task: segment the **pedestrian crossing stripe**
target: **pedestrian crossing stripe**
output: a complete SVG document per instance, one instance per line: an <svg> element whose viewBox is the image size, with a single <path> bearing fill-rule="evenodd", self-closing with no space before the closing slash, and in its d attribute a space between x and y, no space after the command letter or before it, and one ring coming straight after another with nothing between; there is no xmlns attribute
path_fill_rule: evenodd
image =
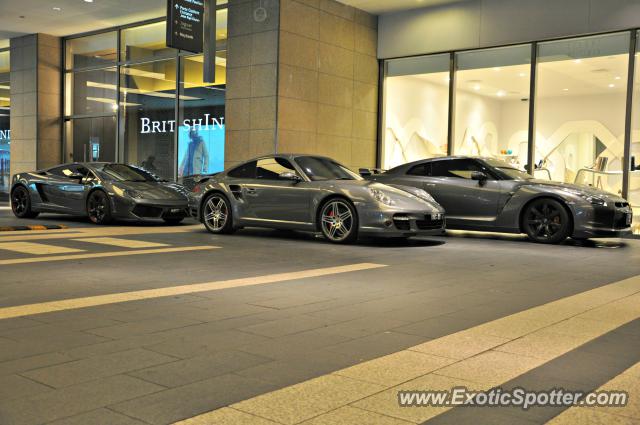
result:
<svg viewBox="0 0 640 425"><path fill-rule="evenodd" d="M86 238L70 239L74 241L115 246L126 248L151 248L164 247L169 246L168 244L135 240L118 238L106 237L97 237L95 238Z"/></svg>
<svg viewBox="0 0 640 425"><path fill-rule="evenodd" d="M38 243L26 242L2 242L0 245L0 250L4 250L27 254L36 255L61 254L82 252L86 250L73 248L50 245Z"/></svg>

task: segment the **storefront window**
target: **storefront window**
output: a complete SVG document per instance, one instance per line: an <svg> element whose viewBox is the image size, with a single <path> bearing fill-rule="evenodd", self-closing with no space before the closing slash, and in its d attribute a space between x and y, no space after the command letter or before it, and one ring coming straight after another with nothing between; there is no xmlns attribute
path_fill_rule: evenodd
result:
<svg viewBox="0 0 640 425"><path fill-rule="evenodd" d="M87 118L73 119L68 128L68 136L74 140L73 149L73 157L75 161L89 162L102 161L115 161L115 137L116 121L115 117L95 117L93 118Z"/></svg>
<svg viewBox="0 0 640 425"><path fill-rule="evenodd" d="M225 115L226 52L220 52L216 58L216 80L214 84L204 83L203 78L203 55L198 55L183 58L181 74L183 76L180 86L180 100L179 111L180 115L178 131L178 177L217 172L222 171L224 167Z"/></svg>
<svg viewBox="0 0 640 425"><path fill-rule="evenodd" d="M121 31L122 43L121 60L127 62L133 61L150 60L175 56L176 52L175 50L166 46L166 21L125 29Z"/></svg>
<svg viewBox="0 0 640 425"><path fill-rule="evenodd" d="M539 44L537 77L535 144L535 155L536 177L545 178L565 182L590 185L620 195L622 187L622 166L624 151L624 135L629 38L629 32L608 35L541 43Z"/></svg>
<svg viewBox="0 0 640 425"><path fill-rule="evenodd" d="M70 72L66 74L66 85L71 88L73 95L67 104L67 115L76 115L114 114L117 108L116 104L117 76L117 72L116 68L108 68L95 70L75 72Z"/></svg>
<svg viewBox="0 0 640 425"><path fill-rule="evenodd" d="M449 84L449 54L429 56L386 61L385 97L384 136L382 150L382 167L387 169L404 163L421 159L447 155Z"/></svg>
<svg viewBox="0 0 640 425"><path fill-rule="evenodd" d="M525 167L527 160L531 45L457 53L456 93L455 110L455 125L453 153L457 155L476 155L502 159L521 169Z"/></svg>
<svg viewBox="0 0 640 425"><path fill-rule="evenodd" d="M124 158L125 163L138 165L166 179L173 179L175 162L174 146L176 85L176 58L123 67L121 67L121 91L120 107Z"/></svg>
<svg viewBox="0 0 640 425"><path fill-rule="evenodd" d="M10 75L9 50L0 51L0 200L6 200L10 184Z"/></svg>
<svg viewBox="0 0 640 425"><path fill-rule="evenodd" d="M633 89L631 133L630 165L628 199L634 211L633 224L633 229L636 234L640 233L640 45L637 42L635 56L635 71ZM640 36L640 31L637 35Z"/></svg>
<svg viewBox="0 0 640 425"><path fill-rule="evenodd" d="M112 65L116 62L117 56L117 32L113 31L95 35L67 40L65 46L66 70L106 66Z"/></svg>

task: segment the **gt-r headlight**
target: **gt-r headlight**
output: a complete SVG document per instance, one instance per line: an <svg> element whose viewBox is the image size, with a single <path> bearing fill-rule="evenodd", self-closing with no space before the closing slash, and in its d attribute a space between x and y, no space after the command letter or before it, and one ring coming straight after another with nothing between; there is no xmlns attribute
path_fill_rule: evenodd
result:
<svg viewBox="0 0 640 425"><path fill-rule="evenodd" d="M593 205L602 206L607 206L607 204L606 200L600 197L588 194L579 190L565 189L565 191L580 197L589 203Z"/></svg>
<svg viewBox="0 0 640 425"><path fill-rule="evenodd" d="M395 204L393 203L395 203L392 198L383 191L379 189L372 189L370 188L369 190L372 197L377 201L385 205L390 206Z"/></svg>
<svg viewBox="0 0 640 425"><path fill-rule="evenodd" d="M415 195L420 198L429 202L433 203L437 203L436 201L429 193L422 189L418 189L415 191Z"/></svg>
<svg viewBox="0 0 640 425"><path fill-rule="evenodd" d="M143 194L140 192L135 190L129 189L125 189L123 192L124 195L131 198L136 199L141 199L143 198Z"/></svg>

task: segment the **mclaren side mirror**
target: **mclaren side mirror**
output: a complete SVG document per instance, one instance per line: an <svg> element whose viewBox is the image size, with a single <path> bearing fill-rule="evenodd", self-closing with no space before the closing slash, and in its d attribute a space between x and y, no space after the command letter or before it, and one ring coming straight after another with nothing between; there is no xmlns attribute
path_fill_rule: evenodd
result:
<svg viewBox="0 0 640 425"><path fill-rule="evenodd" d="M483 172L477 171L473 171L471 174L471 179L476 181L483 182L487 180L488 180L488 176Z"/></svg>
<svg viewBox="0 0 640 425"><path fill-rule="evenodd" d="M280 174L279 175L279 179L284 180L288 180L296 183L301 181L302 180L296 173L290 172L284 172Z"/></svg>

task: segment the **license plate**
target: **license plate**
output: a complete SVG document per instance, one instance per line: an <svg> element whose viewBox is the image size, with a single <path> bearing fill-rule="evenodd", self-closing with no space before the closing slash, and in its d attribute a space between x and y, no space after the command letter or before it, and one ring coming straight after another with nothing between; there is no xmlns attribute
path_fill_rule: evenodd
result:
<svg viewBox="0 0 640 425"><path fill-rule="evenodd" d="M431 214L431 220L437 221L438 220L442 220L443 216L443 214L439 213L434 213L436 214Z"/></svg>
<svg viewBox="0 0 640 425"><path fill-rule="evenodd" d="M627 213L626 216L626 225L628 225L628 226L632 224L632 213Z"/></svg>

